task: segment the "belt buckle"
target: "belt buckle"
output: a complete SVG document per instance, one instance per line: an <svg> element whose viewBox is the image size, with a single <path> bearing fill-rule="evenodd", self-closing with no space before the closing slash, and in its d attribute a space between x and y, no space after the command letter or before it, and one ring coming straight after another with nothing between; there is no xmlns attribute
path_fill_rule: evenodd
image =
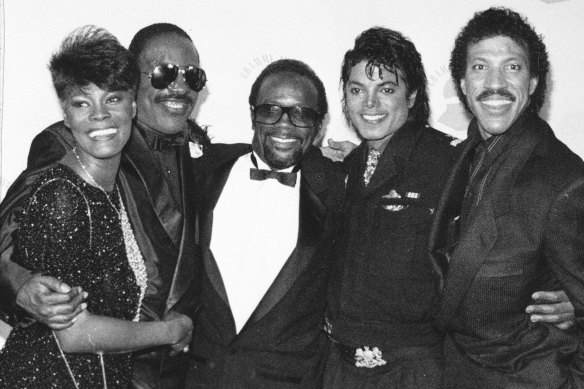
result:
<svg viewBox="0 0 584 389"><path fill-rule="evenodd" d="M355 357L355 366L358 367L373 368L384 365L388 362L382 358L382 351L377 347L373 347L371 350L369 346L363 346L363 348L356 349L354 359Z"/></svg>

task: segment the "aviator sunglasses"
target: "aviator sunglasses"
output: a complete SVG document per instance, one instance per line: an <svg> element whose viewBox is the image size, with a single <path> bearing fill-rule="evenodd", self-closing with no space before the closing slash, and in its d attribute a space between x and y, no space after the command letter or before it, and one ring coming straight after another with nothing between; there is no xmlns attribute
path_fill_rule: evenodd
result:
<svg viewBox="0 0 584 389"><path fill-rule="evenodd" d="M206 74L203 69L191 65L185 66L181 66L169 63L166 63L155 66L152 72L142 72L150 78L151 84L155 89L164 89L166 88L175 81L179 73L183 74L187 84L193 91L198 92L202 90L207 81Z"/></svg>
<svg viewBox="0 0 584 389"><path fill-rule="evenodd" d="M310 108L298 106L281 107L281 106L270 104L261 104L263 105L253 106L251 108L254 113L254 120L262 124L272 125L278 123L285 112L287 114L290 121L295 127L306 128L315 126L321 114Z"/></svg>

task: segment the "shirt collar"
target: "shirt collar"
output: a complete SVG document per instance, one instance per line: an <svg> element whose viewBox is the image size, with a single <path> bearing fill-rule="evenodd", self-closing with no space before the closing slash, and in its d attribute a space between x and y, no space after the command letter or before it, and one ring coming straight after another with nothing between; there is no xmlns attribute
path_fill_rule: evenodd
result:
<svg viewBox="0 0 584 389"><path fill-rule="evenodd" d="M143 124L136 122L136 126L140 132L144 137L148 145L154 150L161 150L161 143L166 143L180 145L185 143L189 138L188 136L189 132L189 127L187 126L185 130L177 132L178 133L168 134L162 133L151 128Z"/></svg>

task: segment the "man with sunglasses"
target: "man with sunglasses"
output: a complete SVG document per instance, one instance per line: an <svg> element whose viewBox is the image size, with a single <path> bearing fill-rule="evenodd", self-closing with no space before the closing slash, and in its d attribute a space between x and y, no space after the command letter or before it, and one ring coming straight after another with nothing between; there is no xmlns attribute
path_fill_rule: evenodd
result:
<svg viewBox="0 0 584 389"><path fill-rule="evenodd" d="M265 68L253 84L249 99L251 120L254 133L252 144L211 145L203 157L195 162L195 169L201 176L198 206L200 229L199 242L204 263L201 302L191 349L192 360L186 382L188 387L205 388L224 388L247 387L257 388L318 387L318 371L328 342L322 329L328 275L331 264L330 254L339 223L338 210L343 195L344 175L311 144L327 112L326 94L322 82L305 63L287 59L274 62Z"/></svg>
<svg viewBox="0 0 584 389"><path fill-rule="evenodd" d="M135 56L142 74L137 93L137 115L131 137L124 151L118 181L138 244L146 263L148 278L148 286L141 309L141 320L159 320L178 311L194 317L199 285L193 281L200 272L195 262L194 221L194 179L191 166L191 153L201 153L208 143L207 133L189 119L206 79L205 72L199 68L199 56L191 39L185 31L172 24L161 23L145 27L136 34L130 45L130 50ZM68 286L53 278L30 273L11 261L12 250L10 233L15 229L14 215L18 207L18 201L26 194L30 180L16 181L9 191L2 214L0 277L1 295L4 300L1 311L15 313L13 307L56 330L67 328L83 308L83 292L73 285ZM152 349L135 355L133 385L137 388L162 388L183 387L186 353L171 358L164 349ZM70 130L60 121L44 130L33 140L28 161L31 177L58 160L75 145Z"/></svg>

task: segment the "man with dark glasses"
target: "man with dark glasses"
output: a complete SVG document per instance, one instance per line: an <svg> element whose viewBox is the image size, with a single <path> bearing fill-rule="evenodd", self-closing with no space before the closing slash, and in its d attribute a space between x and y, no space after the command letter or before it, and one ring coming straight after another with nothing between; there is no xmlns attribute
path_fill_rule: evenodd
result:
<svg viewBox="0 0 584 389"><path fill-rule="evenodd" d="M335 230L340 223L337 212L343 195L344 175L311 144L327 112L326 94L322 82L306 64L293 60L279 60L267 66L253 84L249 99L251 120L254 133L252 144L211 145L202 158L196 161L195 168L202 178L198 193L202 195L197 207L200 226L200 244L204 265L201 302L191 349L192 362L186 380L187 388L229 388L242 387L259 388L318 387L318 371L328 342L321 329L324 311L326 286L331 263L330 252L334 244Z"/></svg>
<svg viewBox="0 0 584 389"><path fill-rule="evenodd" d="M152 72L141 72L147 75L151 82L152 87L159 89L165 89L175 82L179 74L182 74L188 86L194 91L199 92L205 85L207 80L204 70L193 65L183 66L182 67L178 65L169 63L159 65L155 66Z"/></svg>
<svg viewBox="0 0 584 389"><path fill-rule="evenodd" d="M132 134L123 155L118 181L138 244L146 263L148 278L148 287L142 304L140 320L158 320L175 312L194 314L199 285L192 280L200 273L195 261L194 221L191 217L194 206L194 181L191 165L191 153L201 154L209 143L206 133L189 118L206 81L206 74L199 66L199 55L189 35L182 29L172 24L160 23L143 28L134 37L129 48L136 58L142 74L137 93L137 114ZM13 312L12 303L27 311L29 316L55 329L67 328L82 308L83 292L73 285L68 286L53 278L31 274L11 261L12 247L10 233L16 228L13 216L18 207L18 200L27 194L27 179L16 182L9 190L2 211L2 229L0 233L0 248L2 252L0 263L0 297L11 296L0 307L0 311ZM135 356L133 382L134 388L182 388L187 354L170 357L165 349L154 349ZM32 177L44 168L57 161L74 146L74 140L68 128L61 121L42 131L33 141L29 155L28 164Z"/></svg>

